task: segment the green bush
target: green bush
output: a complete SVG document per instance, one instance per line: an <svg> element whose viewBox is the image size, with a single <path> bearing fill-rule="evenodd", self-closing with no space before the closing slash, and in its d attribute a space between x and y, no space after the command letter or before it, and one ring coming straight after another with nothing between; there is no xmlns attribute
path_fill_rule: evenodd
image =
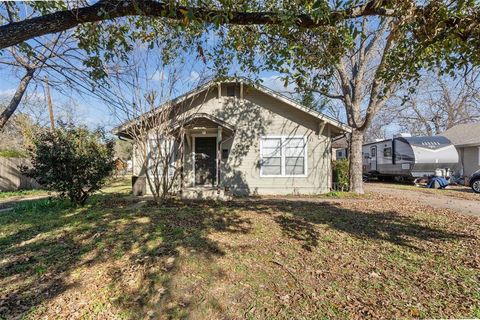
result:
<svg viewBox="0 0 480 320"><path fill-rule="evenodd" d="M90 195L101 188L114 170L114 142L106 139L104 133L99 130L92 132L85 128L78 128L71 126L64 126L53 131L45 131L34 138L33 145L29 152L32 159L32 169L22 168L26 175L35 179L45 188L59 192L61 196L67 196L73 203L83 205Z"/></svg>
<svg viewBox="0 0 480 320"><path fill-rule="evenodd" d="M337 160L333 161L332 168L333 172L332 173L333 182L334 186L334 190L341 191L348 191L349 187L349 161L345 159L341 159L343 160Z"/></svg>

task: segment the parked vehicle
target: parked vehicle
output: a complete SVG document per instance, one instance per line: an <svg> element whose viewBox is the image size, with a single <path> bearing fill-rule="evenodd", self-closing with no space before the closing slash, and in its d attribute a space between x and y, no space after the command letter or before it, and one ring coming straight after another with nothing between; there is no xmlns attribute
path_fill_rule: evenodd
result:
<svg viewBox="0 0 480 320"><path fill-rule="evenodd" d="M366 144L363 147L363 173L368 177L376 177L382 180L390 178L394 178L400 180L412 180L420 178L441 177L449 178L452 173L452 169L457 165L459 157L454 145L446 138L441 136L429 137L413 137L404 134L395 136L391 139L384 140Z"/></svg>
<svg viewBox="0 0 480 320"><path fill-rule="evenodd" d="M480 170L479 170L472 174L472 175L470 178L470 186L475 193L480 193Z"/></svg>

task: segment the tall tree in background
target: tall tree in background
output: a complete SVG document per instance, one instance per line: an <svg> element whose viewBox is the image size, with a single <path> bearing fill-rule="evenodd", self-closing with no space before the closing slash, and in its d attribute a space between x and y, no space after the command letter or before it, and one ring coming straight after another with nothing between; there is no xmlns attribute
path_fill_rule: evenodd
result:
<svg viewBox="0 0 480 320"><path fill-rule="evenodd" d="M397 98L384 111L394 117L394 121L405 131L415 135L426 135L430 136L439 134L456 125L480 120L480 95L479 70L473 69L466 74L450 76L446 75L440 76L434 73L429 73L422 78L416 91L408 95L404 103L399 102Z"/></svg>
<svg viewBox="0 0 480 320"><path fill-rule="evenodd" d="M401 68L403 62L397 54L408 34L402 29L410 17L406 15L396 19L391 18L376 20L365 18L348 24L338 30L327 33L323 30L301 30L294 32L282 27L269 27L265 29L253 30L245 37L245 30L234 29L231 36L237 41L236 47L248 47L243 39L254 39L251 43L259 48L268 66L285 74L286 82L291 81L295 83L298 89L312 91L331 99L339 101L343 107L347 116L348 124L352 127L350 161L350 190L359 193L363 193L363 186L361 169L362 159L362 145L365 133L377 113L385 104L407 73L409 67ZM248 53L240 59L248 64Z"/></svg>
<svg viewBox="0 0 480 320"><path fill-rule="evenodd" d="M314 28L297 28L292 24L252 26L231 26L223 46L230 46L231 50L239 52L238 58L248 70L262 70L252 62L261 60L267 69L274 69L284 74L286 83L294 82L299 91L305 90L312 91L334 100L338 100L345 111L348 124L352 127L350 161L350 191L363 194L362 167L362 144L366 133L375 117L399 86L414 83L423 69L441 65L443 69L450 70L461 61L457 53L462 50L462 39L459 33L446 34L446 25L438 22L434 17L443 17L468 12L467 5L464 1L446 4L439 1L425 4L421 15L416 3L407 1L397 2L392 0L388 8L397 14L380 17L360 17L337 23L336 29L325 26ZM269 5L283 7L284 10L295 10L316 12L322 16L331 8L326 1L317 1L310 7L311 3L284 2L280 4L272 0ZM429 23L428 30L438 32L425 38L418 35L426 30L425 21ZM377 1L374 5L382 6L383 2ZM337 4L340 8L344 8L344 3ZM258 54L252 54L252 46Z"/></svg>
<svg viewBox="0 0 480 320"><path fill-rule="evenodd" d="M47 61L57 54L58 48L61 44L63 42L61 34L45 42L40 42L37 46L28 48L28 50L15 46L7 49L10 57L3 56L0 60L0 64L8 65L16 69L23 69L23 74L13 96L7 106L2 111L0 115L0 130L4 127L9 118L14 114L20 104L25 93L29 85L35 77L45 65Z"/></svg>

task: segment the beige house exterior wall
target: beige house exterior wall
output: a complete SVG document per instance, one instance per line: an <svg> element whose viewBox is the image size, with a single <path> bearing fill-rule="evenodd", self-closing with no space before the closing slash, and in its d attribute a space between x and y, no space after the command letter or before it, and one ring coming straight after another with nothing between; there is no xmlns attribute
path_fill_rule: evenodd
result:
<svg viewBox="0 0 480 320"><path fill-rule="evenodd" d="M210 89L207 94L201 94L194 99L183 103L186 112L190 114L201 113L209 114L235 127L234 137L222 136L222 149L229 148L229 158L221 160L219 187L228 188L233 194L242 195L255 195L316 194L330 191L331 185L331 136L334 131L339 132L339 128L326 124L320 119L311 115L258 90L248 87L241 89L239 84L236 85L236 97L226 97L226 85L222 83L221 96L216 88ZM261 177L260 172L260 139L265 136L305 137L307 142L307 153L306 176L286 177ZM192 150L194 140L190 140L186 147L184 167L184 187L192 187L194 183L193 161ZM134 156L134 175L143 175L145 170L141 166L141 157ZM217 128L208 128L206 134L217 134ZM243 98L239 97L243 92Z"/></svg>

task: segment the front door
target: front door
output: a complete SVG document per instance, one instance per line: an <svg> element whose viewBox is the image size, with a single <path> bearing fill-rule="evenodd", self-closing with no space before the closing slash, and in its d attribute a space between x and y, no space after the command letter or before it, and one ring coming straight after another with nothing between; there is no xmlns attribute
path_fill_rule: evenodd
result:
<svg viewBox="0 0 480 320"><path fill-rule="evenodd" d="M195 137L195 185L214 185L216 177L216 137Z"/></svg>
<svg viewBox="0 0 480 320"><path fill-rule="evenodd" d="M372 146L370 152L370 170L373 171L377 171L377 148L376 146Z"/></svg>

